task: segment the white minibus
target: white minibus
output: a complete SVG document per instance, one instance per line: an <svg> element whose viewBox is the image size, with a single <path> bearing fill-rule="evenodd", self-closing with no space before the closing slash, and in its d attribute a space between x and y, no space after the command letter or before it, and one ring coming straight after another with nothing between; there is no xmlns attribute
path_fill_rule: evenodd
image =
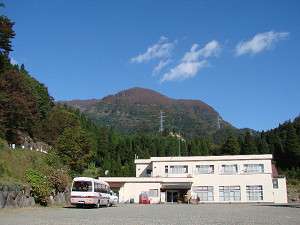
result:
<svg viewBox="0 0 300 225"><path fill-rule="evenodd" d="M110 188L108 183L95 179L87 177L77 177L73 179L71 192L71 196L70 201L72 205L81 206L85 205L89 205L99 207L102 205L107 206L111 205L110 204Z"/></svg>

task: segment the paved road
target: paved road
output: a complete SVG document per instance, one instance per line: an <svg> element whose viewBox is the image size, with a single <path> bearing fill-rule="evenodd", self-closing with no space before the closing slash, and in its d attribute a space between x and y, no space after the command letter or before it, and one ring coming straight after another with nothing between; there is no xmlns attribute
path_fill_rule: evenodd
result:
<svg viewBox="0 0 300 225"><path fill-rule="evenodd" d="M94 209L60 208L37 208L15 209L4 209L0 210L0 225L14 225L18 224L25 225L79 225L101 225L105 224L118 225L190 225L202 224L237 225L265 224L300 225L300 208L292 207L236 204L212 204L190 205L173 205L118 205L117 207Z"/></svg>

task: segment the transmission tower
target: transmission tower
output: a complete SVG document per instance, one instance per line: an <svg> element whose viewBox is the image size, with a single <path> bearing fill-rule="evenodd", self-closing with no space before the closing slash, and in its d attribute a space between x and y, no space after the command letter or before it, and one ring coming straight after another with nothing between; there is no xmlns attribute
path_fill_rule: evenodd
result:
<svg viewBox="0 0 300 225"><path fill-rule="evenodd" d="M160 125L159 132L161 132L161 134L164 130L164 129L163 125L165 116L163 111L160 111Z"/></svg>
<svg viewBox="0 0 300 225"><path fill-rule="evenodd" d="M220 129L221 127L221 123L220 123L222 120L219 115L217 118L217 128Z"/></svg>

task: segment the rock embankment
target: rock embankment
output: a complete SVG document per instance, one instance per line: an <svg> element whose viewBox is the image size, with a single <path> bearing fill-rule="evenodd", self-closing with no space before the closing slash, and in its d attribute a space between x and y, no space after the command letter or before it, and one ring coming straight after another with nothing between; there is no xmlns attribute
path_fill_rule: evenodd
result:
<svg viewBox="0 0 300 225"><path fill-rule="evenodd" d="M15 208L32 207L36 205L35 199L34 198L31 192L31 188L29 186L11 185L0 185L0 208ZM67 188L66 188L65 192L59 192L48 197L47 204L48 206L53 205L69 205L70 193Z"/></svg>
<svg viewBox="0 0 300 225"><path fill-rule="evenodd" d="M0 208L10 208L27 207L31 207L35 205L35 201L33 197L31 196L30 189L29 187L12 186L4 185L0 185Z"/></svg>

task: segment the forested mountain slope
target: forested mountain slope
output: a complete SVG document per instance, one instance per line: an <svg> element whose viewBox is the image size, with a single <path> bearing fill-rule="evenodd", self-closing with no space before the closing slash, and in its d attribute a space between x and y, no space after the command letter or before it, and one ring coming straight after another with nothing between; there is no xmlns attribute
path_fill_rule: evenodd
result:
<svg viewBox="0 0 300 225"><path fill-rule="evenodd" d="M79 109L95 122L100 125L112 127L121 132L129 133L144 132L153 133L158 131L160 126L160 111L163 111L164 119L164 129L171 131L175 130L182 133L187 137L204 136L208 136L223 128L236 129L227 122L223 120L217 111L207 104L199 100L194 100L172 99L157 92L149 89L137 87L122 91L114 95L110 95L100 100L77 100L62 102L65 104Z"/></svg>

